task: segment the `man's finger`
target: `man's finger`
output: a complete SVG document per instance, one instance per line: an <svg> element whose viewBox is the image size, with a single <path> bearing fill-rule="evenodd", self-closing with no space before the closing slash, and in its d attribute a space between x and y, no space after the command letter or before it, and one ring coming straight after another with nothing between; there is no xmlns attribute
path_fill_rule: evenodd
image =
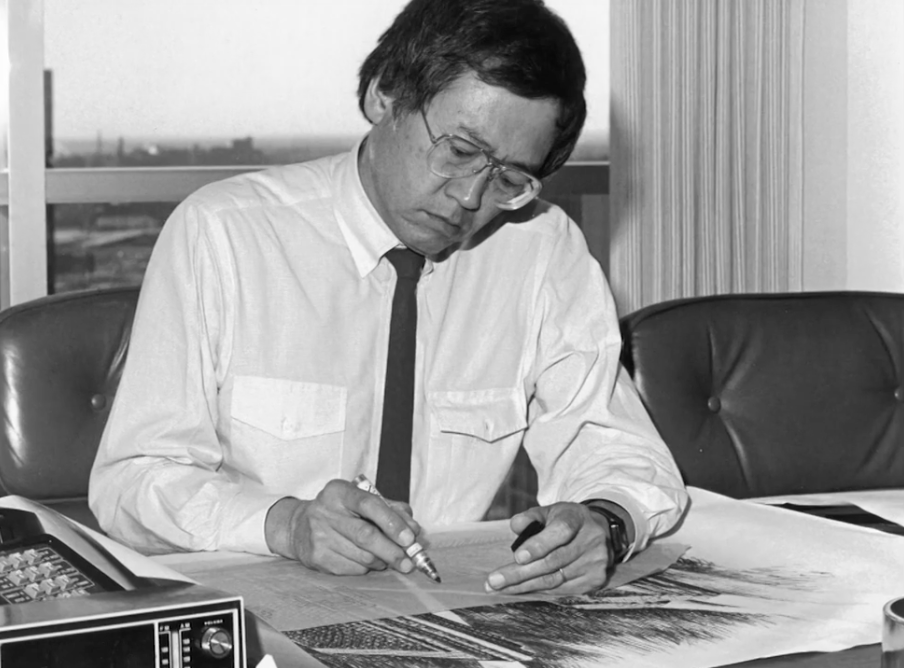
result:
<svg viewBox="0 0 904 668"><path fill-rule="evenodd" d="M546 558L556 550L571 543L577 533L570 525L562 521L553 519L538 532L519 545L514 551L514 559L518 564L525 565ZM527 531L534 525L530 525L523 531Z"/></svg>
<svg viewBox="0 0 904 668"><path fill-rule="evenodd" d="M584 574L579 574L571 578L566 574L567 568L562 568L533 577L499 588L492 588L488 584L485 588L488 593L502 593L508 595L515 595L543 591L553 591L557 593L577 593L585 591L602 583L590 583L590 579Z"/></svg>
<svg viewBox="0 0 904 668"><path fill-rule="evenodd" d="M335 542L332 548L334 553L368 570L385 570L393 560L384 558L376 551L360 545L355 541L346 537L341 533L337 533ZM369 524L360 520L355 520L355 524ZM392 543L381 537L386 542L392 550ZM376 530L373 526L369 528Z"/></svg>
<svg viewBox="0 0 904 668"><path fill-rule="evenodd" d="M557 572L559 568L564 568L580 556L566 546L557 550L535 561L522 565L518 563L510 563L489 574L487 582L490 587L498 591L504 588L535 579L540 579ZM532 540L537 540L538 536Z"/></svg>
<svg viewBox="0 0 904 668"><path fill-rule="evenodd" d="M362 575L373 570L385 570L386 565L372 555L361 550L349 542L345 549L331 550L320 554L313 563L308 565L318 571L335 575Z"/></svg>
<svg viewBox="0 0 904 668"><path fill-rule="evenodd" d="M353 548L356 556L352 557L359 563L369 566L368 558L376 560L372 563L381 564L384 568L388 565L404 573L409 573L415 567L400 545L389 537L373 521L356 517L346 519L338 524L337 529ZM351 555L351 547L347 554ZM378 569L371 566L372 571Z"/></svg>
<svg viewBox="0 0 904 668"><path fill-rule="evenodd" d="M387 500L387 504L398 514L400 515L415 535L415 536L419 534L421 529L419 523L413 518L413 514L410 504L401 501Z"/></svg>
<svg viewBox="0 0 904 668"><path fill-rule="evenodd" d="M535 522L538 522L545 525L547 518L547 513L548 507L532 507L527 510L512 516L510 523L510 527L514 533L519 534L523 532L528 526Z"/></svg>
<svg viewBox="0 0 904 668"><path fill-rule="evenodd" d="M416 537L416 530L409 525L409 517L396 511L390 504L383 499L367 492L360 492L358 498L358 504L355 510L358 515L375 525L382 533L397 545L403 548L412 544ZM368 547L359 542L357 544ZM369 537L365 536L365 540Z"/></svg>

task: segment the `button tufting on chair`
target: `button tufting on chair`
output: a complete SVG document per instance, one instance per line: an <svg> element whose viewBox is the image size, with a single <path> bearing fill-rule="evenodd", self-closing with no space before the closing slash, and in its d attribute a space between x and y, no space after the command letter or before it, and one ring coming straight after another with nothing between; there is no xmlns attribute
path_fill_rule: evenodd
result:
<svg viewBox="0 0 904 668"><path fill-rule="evenodd" d="M893 410L896 402L904 403L904 383L899 372L904 364L904 294L849 291L832 292L733 294L673 300L647 306L622 318L623 360L658 430L673 453L686 483L738 498L850 490L904 487L904 411ZM701 388L719 388L718 397L701 394ZM700 399L718 419L708 421ZM894 401L883 391L875 388L892 388Z"/></svg>
<svg viewBox="0 0 904 668"><path fill-rule="evenodd" d="M115 394L125 360L139 288L116 288L64 293L19 304L0 312L0 493L19 495L48 506L94 529L99 527L87 504L88 478L107 418L109 402ZM103 392L92 392L87 405L85 388L103 388Z"/></svg>

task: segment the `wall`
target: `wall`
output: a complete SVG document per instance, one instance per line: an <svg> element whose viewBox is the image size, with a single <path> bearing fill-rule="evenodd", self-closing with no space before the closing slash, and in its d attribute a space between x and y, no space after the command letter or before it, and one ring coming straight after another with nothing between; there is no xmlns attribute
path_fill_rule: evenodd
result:
<svg viewBox="0 0 904 668"><path fill-rule="evenodd" d="M803 290L850 289L904 291L904 39L904 3L900 0L806 0L804 86L804 197Z"/></svg>

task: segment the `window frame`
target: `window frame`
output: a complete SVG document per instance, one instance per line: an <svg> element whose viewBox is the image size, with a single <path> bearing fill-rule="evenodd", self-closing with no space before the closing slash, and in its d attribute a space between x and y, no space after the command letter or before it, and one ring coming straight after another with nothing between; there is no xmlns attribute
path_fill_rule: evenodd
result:
<svg viewBox="0 0 904 668"><path fill-rule="evenodd" d="M82 203L178 202L203 185L249 171L262 169L267 166L116 168L49 168L45 166L44 69L44 0L0 0L0 55L7 52L9 61L7 83L0 85L6 95L0 101L0 132L7 148L0 144L0 309L48 295L48 253L52 244L47 235L47 205ZM601 162L569 162L544 185L543 197L608 194L609 163Z"/></svg>
<svg viewBox="0 0 904 668"><path fill-rule="evenodd" d="M0 176L0 297L0 308L45 295L47 291L47 249L44 166L44 87L43 0L0 0L0 22L6 23L2 40L6 58L5 69L8 73L4 109L0 114L0 121L4 126L5 160L4 169Z"/></svg>

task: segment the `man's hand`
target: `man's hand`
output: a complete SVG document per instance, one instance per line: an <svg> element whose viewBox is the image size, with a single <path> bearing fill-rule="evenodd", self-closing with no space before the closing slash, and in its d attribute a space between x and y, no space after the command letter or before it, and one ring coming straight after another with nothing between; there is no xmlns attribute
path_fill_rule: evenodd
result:
<svg viewBox="0 0 904 668"><path fill-rule="evenodd" d="M313 500L301 500L287 496L270 507L265 524L265 534L268 547L276 554L299 561L307 567L320 572L341 575L359 575L375 570L384 570L389 566L403 573L410 573L415 566L402 549L415 541L420 528L412 516L410 506L404 502L388 501L359 489L352 483L342 480L331 480Z"/></svg>
<svg viewBox="0 0 904 668"><path fill-rule="evenodd" d="M532 521L539 520L547 526L540 533L530 538L519 547L514 555L514 563L505 565L489 575L486 586L488 592L515 594L544 590L554 590L561 593L580 594L597 588L606 582L613 557L608 525L603 517L579 503L557 503L550 506L532 508L513 517L510 522L512 530L520 534Z"/></svg>

